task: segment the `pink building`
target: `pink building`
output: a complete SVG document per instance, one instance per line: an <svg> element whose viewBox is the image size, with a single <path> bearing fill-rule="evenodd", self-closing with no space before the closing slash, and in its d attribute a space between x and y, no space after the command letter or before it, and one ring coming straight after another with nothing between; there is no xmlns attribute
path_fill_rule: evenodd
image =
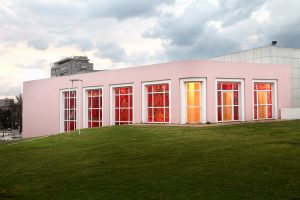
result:
<svg viewBox="0 0 300 200"><path fill-rule="evenodd" d="M40 80L24 82L23 125L23 137L31 137L49 135L81 128L138 123L170 123L174 124L199 123L220 123L232 121L247 121L265 119L280 119L280 109L290 107L291 102L290 85L290 66L284 65L239 63L209 61L185 61L105 71L51 78ZM82 81L75 81L72 88L71 79L78 79Z"/></svg>

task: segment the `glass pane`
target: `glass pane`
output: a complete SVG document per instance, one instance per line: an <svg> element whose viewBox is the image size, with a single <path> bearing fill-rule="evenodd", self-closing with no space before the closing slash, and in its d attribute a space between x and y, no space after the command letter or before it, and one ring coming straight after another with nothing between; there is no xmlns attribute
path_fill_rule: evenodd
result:
<svg viewBox="0 0 300 200"><path fill-rule="evenodd" d="M165 98L165 107L169 107L169 94L167 93L168 94L164 94Z"/></svg>
<svg viewBox="0 0 300 200"><path fill-rule="evenodd" d="M164 103L163 105L163 94L159 93L157 94L153 94L154 99L154 103L153 101L154 104L154 107L163 107Z"/></svg>
<svg viewBox="0 0 300 200"><path fill-rule="evenodd" d="M152 101L152 94L148 94L148 107L152 107L153 106Z"/></svg>
<svg viewBox="0 0 300 200"><path fill-rule="evenodd" d="M148 122L153 122L152 109L153 108L149 108L148 111Z"/></svg>
<svg viewBox="0 0 300 200"><path fill-rule="evenodd" d="M221 83L218 83L217 85L217 89L220 90L221 90Z"/></svg>
<svg viewBox="0 0 300 200"><path fill-rule="evenodd" d="M254 119L257 119L257 106L254 106Z"/></svg>
<svg viewBox="0 0 300 200"><path fill-rule="evenodd" d="M168 92L169 90L169 85L167 84L163 84L162 87L163 87L163 91Z"/></svg>
<svg viewBox="0 0 300 200"><path fill-rule="evenodd" d="M130 87L132 86L128 87L128 94L132 94L132 87Z"/></svg>
<svg viewBox="0 0 300 200"><path fill-rule="evenodd" d="M222 108L220 107L218 107L218 121L222 121Z"/></svg>
<svg viewBox="0 0 300 200"><path fill-rule="evenodd" d="M115 94L119 94L120 93L119 88L114 88Z"/></svg>
<svg viewBox="0 0 300 200"><path fill-rule="evenodd" d="M92 127L99 127L99 122L92 122Z"/></svg>
<svg viewBox="0 0 300 200"><path fill-rule="evenodd" d="M65 92L63 92L65 98L67 98L69 95L69 91Z"/></svg>
<svg viewBox="0 0 300 200"><path fill-rule="evenodd" d="M169 122L169 108L165 108L165 122Z"/></svg>
<svg viewBox="0 0 300 200"><path fill-rule="evenodd" d="M65 98L64 101L64 108L67 109L69 108L69 103L67 98Z"/></svg>
<svg viewBox="0 0 300 200"><path fill-rule="evenodd" d="M94 96L99 96L99 90L91 90L91 95Z"/></svg>
<svg viewBox="0 0 300 200"><path fill-rule="evenodd" d="M163 84L156 84L158 85L153 85L153 92L163 92L165 87Z"/></svg>
<svg viewBox="0 0 300 200"><path fill-rule="evenodd" d="M76 111L75 110L71 110L70 113L69 120L75 120L76 118Z"/></svg>
<svg viewBox="0 0 300 200"><path fill-rule="evenodd" d="M91 108L92 104L91 101L92 103L92 98L90 97L88 97L88 108Z"/></svg>
<svg viewBox="0 0 300 200"><path fill-rule="evenodd" d="M222 83L222 90L232 90L233 89L232 85L234 84L231 83Z"/></svg>
<svg viewBox="0 0 300 200"><path fill-rule="evenodd" d="M262 105L260 104L266 104L267 102L266 96L266 92L262 91L259 91L257 92L258 96L258 104Z"/></svg>
<svg viewBox="0 0 300 200"><path fill-rule="evenodd" d="M99 110L97 109L93 109L92 112L92 120L95 121L99 121L99 116L100 118L99 114Z"/></svg>
<svg viewBox="0 0 300 200"><path fill-rule="evenodd" d="M154 108L154 122L164 122L164 109L162 108Z"/></svg>
<svg viewBox="0 0 300 200"><path fill-rule="evenodd" d="M70 111L66 110L64 112L64 120L68 120L68 112Z"/></svg>
<svg viewBox="0 0 300 200"><path fill-rule="evenodd" d="M270 91L271 92L267 92L267 100L268 104L272 104L272 92Z"/></svg>
<svg viewBox="0 0 300 200"><path fill-rule="evenodd" d="M254 91L254 104L257 104L257 93L258 92Z"/></svg>
<svg viewBox="0 0 300 200"><path fill-rule="evenodd" d="M102 97L99 97L100 103L99 108L102 108L103 102L102 101Z"/></svg>
<svg viewBox="0 0 300 200"><path fill-rule="evenodd" d="M129 107L133 107L133 96L131 95L129 95Z"/></svg>
<svg viewBox="0 0 300 200"><path fill-rule="evenodd" d="M126 87L121 87L123 88L119 88L120 94L128 94L128 88Z"/></svg>
<svg viewBox="0 0 300 200"><path fill-rule="evenodd" d="M100 106L99 102L99 98L97 97L93 97L92 100L92 107L95 108L99 108L99 104Z"/></svg>
<svg viewBox="0 0 300 200"><path fill-rule="evenodd" d="M100 121L102 121L102 109L99 110L100 116Z"/></svg>
<svg viewBox="0 0 300 200"><path fill-rule="evenodd" d="M119 113L119 109L115 109L115 121L120 121Z"/></svg>
<svg viewBox="0 0 300 200"><path fill-rule="evenodd" d="M129 110L127 109L120 109L120 121L129 121Z"/></svg>
<svg viewBox="0 0 300 200"><path fill-rule="evenodd" d="M196 107L192 107L194 108L187 108L187 122L190 123L199 123L200 121L200 110L199 106L198 108Z"/></svg>
<svg viewBox="0 0 300 200"><path fill-rule="evenodd" d="M265 119L266 117L266 106L262 105L264 106L258 106L258 119Z"/></svg>
<svg viewBox="0 0 300 200"><path fill-rule="evenodd" d="M88 119L89 121L92 120L92 109L88 109Z"/></svg>
<svg viewBox="0 0 300 200"><path fill-rule="evenodd" d="M239 120L239 107L238 106L234 106L234 120Z"/></svg>
<svg viewBox="0 0 300 200"><path fill-rule="evenodd" d="M191 90L187 92L187 106L200 106L200 93L199 91L195 91Z"/></svg>
<svg viewBox="0 0 300 200"><path fill-rule="evenodd" d="M129 121L133 121L133 109L129 109Z"/></svg>
<svg viewBox="0 0 300 200"><path fill-rule="evenodd" d="M64 131L68 131L68 122L64 122Z"/></svg>
<svg viewBox="0 0 300 200"><path fill-rule="evenodd" d="M92 127L91 122L88 122L88 128L91 128Z"/></svg>
<svg viewBox="0 0 300 200"><path fill-rule="evenodd" d="M269 119L273 118L272 115L272 106L270 106L272 105L268 106L268 118L271 118Z"/></svg>
<svg viewBox="0 0 300 200"><path fill-rule="evenodd" d="M129 107L129 96L127 95L121 95L120 98L120 107L123 108Z"/></svg>
<svg viewBox="0 0 300 200"><path fill-rule="evenodd" d="M271 83L256 83L256 89L259 90L271 90L272 88L271 84L272 85Z"/></svg>
<svg viewBox="0 0 300 200"><path fill-rule="evenodd" d="M70 127L69 128L70 131L75 130L76 126L76 123L74 121L70 121L69 124Z"/></svg>
<svg viewBox="0 0 300 200"><path fill-rule="evenodd" d="M238 90L238 87L239 83L233 83L233 88L234 90Z"/></svg>
<svg viewBox="0 0 300 200"><path fill-rule="evenodd" d="M148 85L150 86L146 86L148 94L149 93L153 92L152 91L152 85Z"/></svg>
<svg viewBox="0 0 300 200"><path fill-rule="evenodd" d="M70 97L76 97L76 91L71 91L70 93Z"/></svg>
<svg viewBox="0 0 300 200"><path fill-rule="evenodd" d="M221 91L218 91L218 105L221 105L221 99L222 101L221 96Z"/></svg>
<svg viewBox="0 0 300 200"><path fill-rule="evenodd" d="M187 84L186 82L186 87L187 91L201 90L200 89L200 82L188 82Z"/></svg>
<svg viewBox="0 0 300 200"><path fill-rule="evenodd" d="M223 92L223 105L232 105L232 92Z"/></svg>
<svg viewBox="0 0 300 200"><path fill-rule="evenodd" d="M120 106L119 100L119 96L115 96L115 108L119 108Z"/></svg>
<svg viewBox="0 0 300 200"><path fill-rule="evenodd" d="M223 107L223 121L231 121L232 119L232 107L230 106L226 106L228 107Z"/></svg>
<svg viewBox="0 0 300 200"><path fill-rule="evenodd" d="M72 109L76 107L76 99L74 98L70 98L70 108Z"/></svg>
<svg viewBox="0 0 300 200"><path fill-rule="evenodd" d="M239 100L238 102L239 98L238 91L234 91L234 105L238 105L239 104Z"/></svg>

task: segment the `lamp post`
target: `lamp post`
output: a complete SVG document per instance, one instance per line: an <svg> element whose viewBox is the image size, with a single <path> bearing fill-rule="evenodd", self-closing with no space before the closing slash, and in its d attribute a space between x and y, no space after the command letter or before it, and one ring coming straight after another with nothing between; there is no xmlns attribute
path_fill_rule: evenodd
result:
<svg viewBox="0 0 300 200"><path fill-rule="evenodd" d="M77 94L76 97L77 101L78 99L78 108L79 108L77 113L79 113L79 117L78 124L79 129L77 130L79 130L79 134L80 136L81 123L81 119L80 104L80 100L81 99L77 98ZM73 86L74 82L81 82L81 90L83 85L83 80L79 79L70 79L72 85L72 89L73 91ZM77 110L77 105L76 107L76 112ZM78 95L79 98L79 93ZM81 95L81 92L80 93Z"/></svg>

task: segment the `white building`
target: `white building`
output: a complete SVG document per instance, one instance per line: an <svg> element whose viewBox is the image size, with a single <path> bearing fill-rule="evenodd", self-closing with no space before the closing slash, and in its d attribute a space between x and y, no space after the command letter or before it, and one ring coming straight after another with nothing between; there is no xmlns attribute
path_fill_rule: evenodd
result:
<svg viewBox="0 0 300 200"><path fill-rule="evenodd" d="M242 51L230 53L220 56L213 58L208 59L211 60L222 61L241 62L245 62L265 64L287 64L291 66L291 102L293 108L300 108L300 49L290 48L281 47L276 45L278 43L274 40L271 45Z"/></svg>

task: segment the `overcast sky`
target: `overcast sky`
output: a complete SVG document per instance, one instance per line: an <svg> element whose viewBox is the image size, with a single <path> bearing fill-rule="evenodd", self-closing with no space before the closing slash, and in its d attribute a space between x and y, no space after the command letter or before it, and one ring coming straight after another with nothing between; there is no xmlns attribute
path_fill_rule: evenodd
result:
<svg viewBox="0 0 300 200"><path fill-rule="evenodd" d="M300 48L300 0L294 0L0 0L0 7L0 97L20 95L23 81L45 78L49 77L51 64L60 59L71 56L85 55L89 57L94 64L94 69L110 69L179 60L200 59L211 57L225 53L269 44L273 40L278 40L280 46Z"/></svg>

